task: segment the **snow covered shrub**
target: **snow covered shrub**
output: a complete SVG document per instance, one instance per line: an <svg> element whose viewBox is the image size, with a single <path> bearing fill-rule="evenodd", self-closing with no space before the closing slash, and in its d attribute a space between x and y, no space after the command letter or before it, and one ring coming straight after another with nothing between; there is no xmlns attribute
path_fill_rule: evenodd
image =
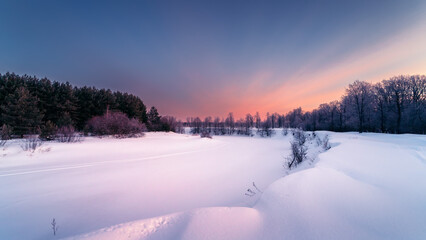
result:
<svg viewBox="0 0 426 240"><path fill-rule="evenodd" d="M282 132L283 136L287 136L288 134L288 129L287 128L283 128Z"/></svg>
<svg viewBox="0 0 426 240"><path fill-rule="evenodd" d="M308 137L307 134L301 129L297 128L295 129L294 129L292 133L294 138L294 141L298 142L299 145L304 145Z"/></svg>
<svg viewBox="0 0 426 240"><path fill-rule="evenodd" d="M206 131L202 131L200 134L201 138L210 138L211 140L212 137L210 133L211 132L209 132L205 130Z"/></svg>
<svg viewBox="0 0 426 240"><path fill-rule="evenodd" d="M80 141L81 138L79 134L77 133L72 125L68 125L70 126L64 126L58 129L55 139L60 142L72 143Z"/></svg>
<svg viewBox="0 0 426 240"><path fill-rule="evenodd" d="M29 136L25 136L25 137L22 141L20 145L23 150L26 151L33 152L39 147L43 144L43 140L42 142L41 139L39 139L37 135L27 135Z"/></svg>
<svg viewBox="0 0 426 240"><path fill-rule="evenodd" d="M40 138L47 141L54 140L56 136L58 130L56 125L50 121L47 121L45 125L41 128Z"/></svg>
<svg viewBox="0 0 426 240"><path fill-rule="evenodd" d="M89 120L86 129L86 131L94 134L99 136L106 135L112 135L116 137L127 137L136 136L143 133L146 129L145 124L141 123L136 119L129 119L124 113L118 112L112 112L104 115L95 117Z"/></svg>
<svg viewBox="0 0 426 240"><path fill-rule="evenodd" d="M323 143L322 146L324 150L328 150L332 147L331 146L329 142L329 135L327 135L329 134L325 135L323 139Z"/></svg>
<svg viewBox="0 0 426 240"><path fill-rule="evenodd" d="M321 146L322 144L322 139L318 136L315 137L316 144L317 146Z"/></svg>
<svg viewBox="0 0 426 240"><path fill-rule="evenodd" d="M307 156L307 147L303 145L300 145L299 142L295 141L294 141L292 142L291 143L291 153L289 157L287 158L288 162L287 163L287 167L290 169L297 166L299 164L305 160L306 160Z"/></svg>
<svg viewBox="0 0 426 240"><path fill-rule="evenodd" d="M327 133L322 139L320 136L316 136L316 140L317 146L321 146L325 151L330 149L331 147L330 143L329 142L329 136Z"/></svg>
<svg viewBox="0 0 426 240"><path fill-rule="evenodd" d="M307 139L305 140L310 141L315 140L317 135L315 132L310 133L312 134L307 133L306 136L307 134Z"/></svg>
<svg viewBox="0 0 426 240"><path fill-rule="evenodd" d="M299 129L294 129L293 131L292 129L293 139L290 143L291 143L291 152L290 156L287 157L287 167L290 169L297 166L297 165L301 163L305 160L307 159L307 147L305 146L308 136L303 130Z"/></svg>

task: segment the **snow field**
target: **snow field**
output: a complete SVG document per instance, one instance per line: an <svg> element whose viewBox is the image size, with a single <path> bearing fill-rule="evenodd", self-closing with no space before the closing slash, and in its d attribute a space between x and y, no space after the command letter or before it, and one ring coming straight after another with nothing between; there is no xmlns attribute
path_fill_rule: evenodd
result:
<svg viewBox="0 0 426 240"><path fill-rule="evenodd" d="M54 239L49 222L55 217L59 226L58 237L72 239L292 239L426 239L426 136L405 134L401 135L318 132L319 135L330 134L332 148L326 152L321 151L314 141L308 142L310 159L293 170L287 172L282 166L285 157L289 155L291 134L285 137L278 132L273 138L226 136L203 139L195 136L166 133L149 133L142 139L103 139L89 138L81 143L71 144L49 143L43 146L51 150L30 154L23 152L15 142L0 152L0 239ZM263 191L250 198L244 195L247 188L253 189L252 181Z"/></svg>
<svg viewBox="0 0 426 240"><path fill-rule="evenodd" d="M249 199L243 194L254 181L259 188L264 188L284 174L282 163L289 142L279 138L268 139L241 137L215 137L211 139L202 139L198 136L182 135L170 133L147 133L145 137L136 139L88 138L82 142L70 144L53 142L44 144L41 151L30 153L22 151L18 141L8 143L5 150L0 152L0 219L2 223L0 227L0 239L54 239L49 223L55 218L59 226L57 237L67 237L126 222L199 208L223 206L251 206L253 199Z"/></svg>

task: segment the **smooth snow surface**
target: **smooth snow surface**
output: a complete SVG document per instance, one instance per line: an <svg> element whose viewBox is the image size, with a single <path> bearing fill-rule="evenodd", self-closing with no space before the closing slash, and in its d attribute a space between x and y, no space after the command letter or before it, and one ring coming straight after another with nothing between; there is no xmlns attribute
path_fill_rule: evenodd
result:
<svg viewBox="0 0 426 240"><path fill-rule="evenodd" d="M71 144L49 143L42 146L43 150L30 154L22 151L17 143L8 143L5 150L0 150L0 239L53 239L67 237L71 239L297 239L426 239L426 136L416 135L363 134L353 133L330 133L332 148L288 173L282 166L284 159L289 153L289 142L291 134L285 137L278 133L272 138L226 136L203 139L195 136L160 133L149 133L142 139L102 139L90 138L81 143ZM251 197L243 195L248 188L253 189L252 181L264 192ZM54 216L59 224L58 235L54 238L49 225ZM318 154L314 143L308 143L311 147L310 158Z"/></svg>
<svg viewBox="0 0 426 240"><path fill-rule="evenodd" d="M283 176L282 159L290 144L280 138L269 139L242 137L215 137L211 139L202 139L198 136L183 135L170 133L147 133L145 137L132 139L96 138L86 138L82 143L45 143L40 150L32 154L22 151L18 140L7 144L5 148L0 150L0 239L54 239L50 224L54 217L59 225L58 237L66 237L88 232L120 223L204 207L227 206L251 206L254 199L245 197L244 192L254 181L259 188L266 188L270 183Z"/></svg>

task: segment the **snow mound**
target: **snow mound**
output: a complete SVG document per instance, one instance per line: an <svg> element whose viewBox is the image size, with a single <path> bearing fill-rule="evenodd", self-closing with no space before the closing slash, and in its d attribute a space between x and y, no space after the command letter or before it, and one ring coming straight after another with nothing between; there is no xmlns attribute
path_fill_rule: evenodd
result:
<svg viewBox="0 0 426 240"><path fill-rule="evenodd" d="M260 237L259 234L262 227L262 221L260 213L256 210L252 208L238 207L229 208L225 207L217 207L213 208L208 208L198 209L182 213L177 213L149 219L122 224L107 228L91 233L69 238L68 240L78 239L82 240L103 239L126 239L135 240L148 239L152 240L159 239L183 239L187 240L194 239L209 239L213 240L228 239L242 240L247 239L254 239Z"/></svg>

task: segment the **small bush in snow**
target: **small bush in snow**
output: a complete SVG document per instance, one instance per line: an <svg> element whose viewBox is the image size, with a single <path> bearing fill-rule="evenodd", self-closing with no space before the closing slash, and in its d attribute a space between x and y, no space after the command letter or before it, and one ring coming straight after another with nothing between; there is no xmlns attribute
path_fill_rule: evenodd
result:
<svg viewBox="0 0 426 240"><path fill-rule="evenodd" d="M37 135L27 135L29 136L25 136L25 137L22 141L20 145L23 150L26 151L33 152L44 143L40 140Z"/></svg>
<svg viewBox="0 0 426 240"><path fill-rule="evenodd" d="M202 131L200 134L201 138L210 138L211 139L212 138L211 134L207 131Z"/></svg>
<svg viewBox="0 0 426 240"><path fill-rule="evenodd" d="M287 136L288 134L288 129L287 128L283 128L282 132L283 136Z"/></svg>
<svg viewBox="0 0 426 240"><path fill-rule="evenodd" d="M310 141L315 140L315 139L317 135L314 131L312 134L309 134L308 132L307 137L307 141Z"/></svg>
<svg viewBox="0 0 426 240"><path fill-rule="evenodd" d="M306 133L301 129L293 129L292 135L293 133L294 141L295 141L300 145L304 145L308 137Z"/></svg>
<svg viewBox="0 0 426 240"><path fill-rule="evenodd" d="M291 153L289 157L287 158L288 162L287 163L287 167L290 169L297 166L297 165L301 163L305 160L307 159L307 147L303 145L300 145L299 142L295 141L292 141L291 144Z"/></svg>
<svg viewBox="0 0 426 240"><path fill-rule="evenodd" d="M316 140L316 144L317 146L321 146L322 144L322 139L318 136L314 139Z"/></svg>
<svg viewBox="0 0 426 240"><path fill-rule="evenodd" d="M288 168L290 169L297 166L305 160L307 159L307 148L305 145L306 141L309 136L301 129L293 129L292 132L293 136L293 140L290 142L291 146L291 152L290 156L287 157L287 161L286 163Z"/></svg>
<svg viewBox="0 0 426 240"><path fill-rule="evenodd" d="M329 135L325 135L323 139L323 144L322 146L324 150L328 150L332 147L331 146L329 142Z"/></svg>
<svg viewBox="0 0 426 240"><path fill-rule="evenodd" d="M146 128L144 124L139 122L137 119L129 119L124 113L118 112L111 112L102 116L98 116L91 119L87 124L86 131L94 134L99 136L106 135L112 135L119 138L125 137L129 137L138 136L142 135Z"/></svg>
<svg viewBox="0 0 426 240"><path fill-rule="evenodd" d="M331 147L330 143L329 142L329 135L327 134L322 138L319 136L316 137L316 142L318 146L322 147L325 151L330 149Z"/></svg>
<svg viewBox="0 0 426 240"><path fill-rule="evenodd" d="M71 143L77 142L81 140L80 134L76 133L74 127L70 125L71 126L64 126L58 129L57 132L55 139L60 142Z"/></svg>

